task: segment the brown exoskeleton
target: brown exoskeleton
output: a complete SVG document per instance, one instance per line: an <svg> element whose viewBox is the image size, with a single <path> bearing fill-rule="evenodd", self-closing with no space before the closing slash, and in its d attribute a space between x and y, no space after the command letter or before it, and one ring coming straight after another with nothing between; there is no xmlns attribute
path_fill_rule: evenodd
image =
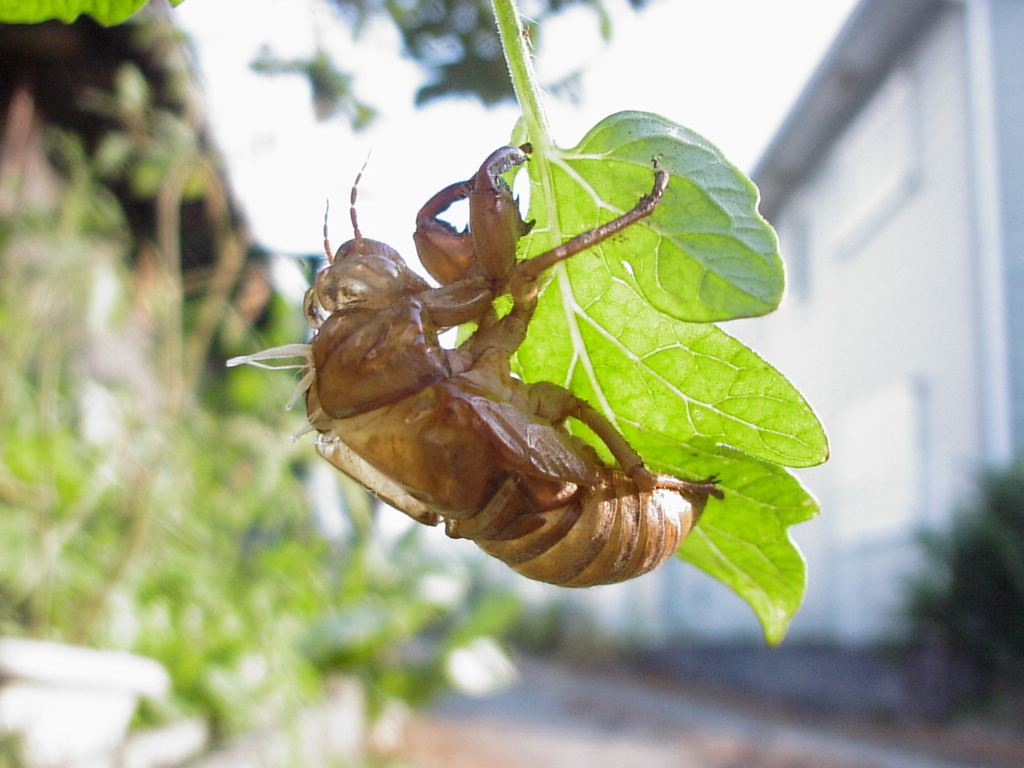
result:
<svg viewBox="0 0 1024 768"><path fill-rule="evenodd" d="M713 481L695 482L649 472L636 452L600 412L562 387L546 382L528 384L510 375L509 358L523 341L538 300L538 281L547 269L645 218L655 209L668 184L668 174L655 168L653 189L627 213L535 257L516 262L516 243L529 230L501 173L527 161L528 148L502 147L489 156L472 179L443 188L419 212L414 238L421 263L441 285L434 287L410 270L398 253L384 243L362 237L356 215L354 185L350 211L355 236L332 254L324 227L328 264L305 296L305 315L314 332L310 345L290 345L230 361L233 365L301 354L305 359L299 390L305 393L310 428L318 432L316 447L322 456L385 501L421 523L433 525L444 519L448 536L467 538L527 577L564 586L579 587L623 581L651 570L671 556L699 518L709 495L722 498ZM604 464L594 449L565 429L569 416L583 422L606 444L617 465ZM455 202L469 198L469 227L461 233L437 217ZM438 331L472 322L478 329L456 349L439 344ZM493 308L496 296L511 294L512 309L500 319Z"/></svg>

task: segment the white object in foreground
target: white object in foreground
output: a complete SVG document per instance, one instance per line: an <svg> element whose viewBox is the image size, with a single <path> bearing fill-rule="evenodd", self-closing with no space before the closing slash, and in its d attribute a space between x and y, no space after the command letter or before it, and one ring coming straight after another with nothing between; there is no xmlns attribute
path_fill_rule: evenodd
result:
<svg viewBox="0 0 1024 768"><path fill-rule="evenodd" d="M122 742L140 696L159 697L167 693L170 683L166 670L154 660L121 652L102 651L57 643L18 639L0 639L0 734L16 734L21 737L24 756L33 768L73 766L85 768L109 768L112 753Z"/></svg>

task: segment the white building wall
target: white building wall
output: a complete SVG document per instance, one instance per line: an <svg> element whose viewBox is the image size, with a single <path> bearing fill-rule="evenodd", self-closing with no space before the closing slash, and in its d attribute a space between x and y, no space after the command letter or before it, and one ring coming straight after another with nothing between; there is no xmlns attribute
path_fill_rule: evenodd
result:
<svg viewBox="0 0 1024 768"><path fill-rule="evenodd" d="M904 580L917 564L915 534L923 527L946 523L957 500L964 496L981 461L976 344L975 280L972 253L972 218L963 21L954 5L892 72L776 220L791 287L781 309L768 318L734 324L731 328L793 380L819 413L831 437L832 458L827 465L801 474L822 503L823 515L794 529L794 536L809 559L808 598L789 635L857 642L888 638L898 631L898 613Z"/></svg>

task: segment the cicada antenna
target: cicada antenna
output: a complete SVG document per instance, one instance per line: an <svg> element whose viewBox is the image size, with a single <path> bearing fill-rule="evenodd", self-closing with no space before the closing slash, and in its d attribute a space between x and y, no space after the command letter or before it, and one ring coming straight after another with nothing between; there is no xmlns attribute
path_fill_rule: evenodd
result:
<svg viewBox="0 0 1024 768"><path fill-rule="evenodd" d="M333 264L334 258L334 254L330 244L328 230L329 198L326 200L323 229L324 242L324 248L328 262L328 263Z"/></svg>
<svg viewBox="0 0 1024 768"><path fill-rule="evenodd" d="M360 182L363 174L367 167L370 157L369 152L353 184L350 195L350 216L353 229L353 236L356 241L362 239L362 235L358 223L356 207L358 188Z"/></svg>
<svg viewBox="0 0 1024 768"><path fill-rule="evenodd" d="M358 186L361 180L363 174L367 167L370 157L369 152L353 183L350 194L350 215L353 231L353 239L357 241L362 240L362 234L358 224L356 206L358 190ZM324 249L329 263L333 264L335 256L334 252L330 244L328 230L329 198L325 208L323 232L324 234Z"/></svg>

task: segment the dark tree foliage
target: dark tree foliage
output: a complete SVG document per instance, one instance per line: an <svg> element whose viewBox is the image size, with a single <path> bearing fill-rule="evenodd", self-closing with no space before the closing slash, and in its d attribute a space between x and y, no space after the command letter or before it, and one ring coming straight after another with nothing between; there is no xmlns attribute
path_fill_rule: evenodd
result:
<svg viewBox="0 0 1024 768"><path fill-rule="evenodd" d="M300 74L305 76L310 83L315 114L318 121L341 115L347 116L354 130L359 130L370 124L377 113L373 107L357 99L352 89L353 75L338 70L325 51L318 49L311 58L303 59L282 60L275 57L265 45L251 66L255 71L270 75L287 74Z"/></svg>
<svg viewBox="0 0 1024 768"><path fill-rule="evenodd" d="M987 474L982 480L977 497L972 505L964 510L949 532L926 540L931 570L929 578L915 586L911 599L911 614L919 626L939 632L951 646L975 665L988 689L1004 689L1007 682L1024 681L1024 467L1018 464L1010 469Z"/></svg>
<svg viewBox="0 0 1024 768"><path fill-rule="evenodd" d="M418 105L448 96L475 96L488 106L514 97L489 1L485 0L329 0L357 35L370 19L378 17L388 18L398 28L402 43L402 53L417 62L423 70L425 81L415 97ZM253 67L268 74L303 73L310 79L317 117L323 119L341 114L348 116L354 128L365 127L373 118L373 108L356 100L353 93L351 76L339 70L324 51L318 50L309 60L279 60L265 49ZM536 45L545 20L573 5L588 6L599 16L602 37L610 37L611 22L602 0L534 0L525 6L527 33ZM641 9L649 0L628 0L633 8Z"/></svg>

